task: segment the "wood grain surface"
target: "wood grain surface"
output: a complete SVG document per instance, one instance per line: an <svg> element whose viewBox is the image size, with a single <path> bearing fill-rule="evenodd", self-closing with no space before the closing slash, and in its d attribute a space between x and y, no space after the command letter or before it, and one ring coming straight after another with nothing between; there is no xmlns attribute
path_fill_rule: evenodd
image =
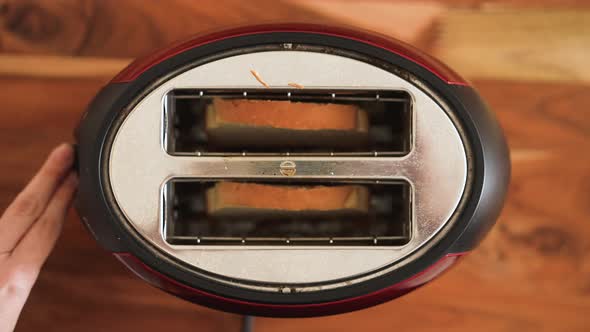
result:
<svg viewBox="0 0 590 332"><path fill-rule="evenodd" d="M530 76L505 77L502 64L493 63L489 66L498 66L498 76L489 67L484 78L471 71L469 76L498 117L508 138L512 156L512 179L508 199L499 221L480 247L436 281L400 299L372 308L344 315L307 319L255 319L255 331L589 331L590 324L590 95L587 83L562 78L540 81ZM109 0L102 1L0 1L0 149L0 207L5 207L42 162L50 148L62 141L71 141L73 129L86 105L102 85L131 58L197 32L230 25L274 21L311 21L342 23L366 27L367 17L357 21L352 14L330 13L329 4L336 7L353 0L328 0L319 7L296 1L179 0L171 1ZM41 274L21 317L16 331L239 331L241 317L190 304L152 288L135 277L107 253L101 250L72 212L59 242ZM364 6L404 12L415 31L395 32L395 26L388 22L381 28L440 55L449 54L441 40L441 22L465 9L474 14L498 7L526 14L540 6L589 13L590 5L587 1L537 1L533 9L527 0L487 2L468 0L424 3L430 15L413 15L414 2L407 1L396 6L383 4L385 0L362 1ZM537 46L526 47L547 63L557 60L549 52L544 56ZM587 45L573 46L567 51L578 57L586 55ZM478 41L462 38L463 46L474 48ZM527 38L525 33L507 33L506 38ZM375 30L386 15L379 15L371 23ZM477 29L477 22L471 21L465 28ZM558 29L566 40L570 32ZM525 29L517 24L513 29ZM444 35L446 41L453 35Z"/></svg>
<svg viewBox="0 0 590 332"><path fill-rule="evenodd" d="M590 47L590 11L570 9L566 10L560 9L546 10L542 9L528 10L499 8L487 10L453 10L440 20L439 27L440 36L436 42L434 52L448 64L465 75L486 78L520 79L540 81L590 82L590 68L586 66Z"/></svg>

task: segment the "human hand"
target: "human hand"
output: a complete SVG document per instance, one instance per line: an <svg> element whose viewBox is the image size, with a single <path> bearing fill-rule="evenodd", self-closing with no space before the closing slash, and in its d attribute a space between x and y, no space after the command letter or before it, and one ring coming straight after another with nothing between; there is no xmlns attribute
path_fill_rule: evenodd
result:
<svg viewBox="0 0 590 332"><path fill-rule="evenodd" d="M62 144L53 150L41 168L24 189L8 207L0 218L0 332L8 332L14 330L18 317L35 282L42 266L52 249L61 231L62 226L77 186L77 177L72 168L74 160L74 154L72 146L68 144Z"/></svg>

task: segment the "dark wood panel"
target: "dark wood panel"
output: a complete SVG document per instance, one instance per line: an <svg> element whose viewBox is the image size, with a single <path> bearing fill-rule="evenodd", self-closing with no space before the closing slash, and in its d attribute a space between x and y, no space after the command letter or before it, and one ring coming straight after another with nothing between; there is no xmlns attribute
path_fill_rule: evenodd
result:
<svg viewBox="0 0 590 332"><path fill-rule="evenodd" d="M493 81L475 81L474 84L491 109L495 112L509 140L509 144L513 149L540 150L558 150L563 148L588 147L590 143L590 110L586 105L590 105L590 95L588 91L588 86L564 83L563 84L551 83Z"/></svg>
<svg viewBox="0 0 590 332"><path fill-rule="evenodd" d="M590 192L590 156L582 151L589 151L588 131L577 127L588 128L588 118L577 114L575 105L588 103L578 87L569 85L526 84L479 81L477 85L498 115L507 132L513 155L513 178L507 203L498 224L477 250L437 281L401 299L370 309L339 316L299 320L256 319L256 331L297 331L354 330L389 331L395 327L414 330L447 330L532 331L584 331L590 320L584 313L590 311L590 227L588 223ZM93 331L141 329L152 331L165 330L238 331L239 317L192 305L154 289L133 276L107 253L100 249L72 213L67 222L63 236L47 264L26 306L16 331L56 330L78 330ZM50 147L63 140L68 140L82 110L105 80L9 78L0 78L0 98L3 102L0 124L3 135L0 146L6 158L0 159L1 174L0 204L4 207L42 161Z"/></svg>
<svg viewBox="0 0 590 332"><path fill-rule="evenodd" d="M42 272L18 324L17 331L79 331L132 330L169 331L198 329L205 331L238 331L240 322L240 317L194 305L167 295L142 282L128 271L113 257L99 247L72 212L67 220L62 237ZM104 82L99 80L52 80L4 78L0 80L0 97L3 107L0 117L2 137L0 147L9 158L1 158L0 165L3 175L0 183L0 206L5 207L42 162L50 148L60 142L72 140L72 131L86 105Z"/></svg>
<svg viewBox="0 0 590 332"><path fill-rule="evenodd" d="M194 305L166 294L142 282L128 271L113 257L99 247L80 223L75 214L71 213L61 238L57 247L44 268L27 304L17 327L17 331L220 331L239 331L241 317Z"/></svg>
<svg viewBox="0 0 590 332"><path fill-rule="evenodd" d="M10 0L5 3L0 12L0 52L10 52L50 54L136 57L168 44L178 39L185 38L198 32L246 24L259 24L267 22L315 21L327 22L322 16L280 1L272 0L243 1L239 0L180 0L158 1L128 0L123 1L107 0L56 1L52 0Z"/></svg>
<svg viewBox="0 0 590 332"><path fill-rule="evenodd" d="M0 131L2 135L0 142L0 149L5 152L0 160L0 166L3 175L0 184L0 206L6 206L10 200L24 184L42 162L51 148L60 142L73 140L73 130L85 107L104 82L93 80L79 80L75 81L61 80L49 80L9 78L0 78L0 98L2 107L0 113Z"/></svg>

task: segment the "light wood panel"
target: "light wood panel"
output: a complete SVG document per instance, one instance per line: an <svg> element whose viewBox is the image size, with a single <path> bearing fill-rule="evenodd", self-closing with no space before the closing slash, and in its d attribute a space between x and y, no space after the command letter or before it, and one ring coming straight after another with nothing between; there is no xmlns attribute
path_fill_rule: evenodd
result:
<svg viewBox="0 0 590 332"><path fill-rule="evenodd" d="M109 78L113 77L133 60L130 58L112 58L90 57L67 56L53 55L28 55L6 54L0 54L0 75L9 76L46 78Z"/></svg>
<svg viewBox="0 0 590 332"><path fill-rule="evenodd" d="M590 50L590 11L585 10L497 9L480 11L470 10L451 10L440 20L439 35L434 44L434 53L458 71L469 77L520 80L579 82L590 83L590 67L586 65Z"/></svg>

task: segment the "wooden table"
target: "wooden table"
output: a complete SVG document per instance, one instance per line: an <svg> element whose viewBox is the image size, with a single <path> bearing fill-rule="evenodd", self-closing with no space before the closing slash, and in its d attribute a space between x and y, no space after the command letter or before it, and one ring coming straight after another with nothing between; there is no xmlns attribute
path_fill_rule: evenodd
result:
<svg viewBox="0 0 590 332"><path fill-rule="evenodd" d="M350 314L312 319L255 319L255 331L441 331L590 331L590 59L590 2L543 0L532 9L527 0L499 1L487 5L477 0L463 0L441 3L335 0L322 1L226 0L191 1L91 0L38 1L0 1L0 149L0 207L6 206L42 162L51 147L62 141L70 141L79 116L98 89L133 58L193 33L229 25L281 21L331 22L369 28L401 38L440 57L474 82L502 123L511 146L513 174L507 203L498 223L479 248L435 282L393 302ZM133 276L109 254L100 249L72 212L60 241L43 270L17 326L18 331L239 331L240 317L189 304L153 288Z"/></svg>

